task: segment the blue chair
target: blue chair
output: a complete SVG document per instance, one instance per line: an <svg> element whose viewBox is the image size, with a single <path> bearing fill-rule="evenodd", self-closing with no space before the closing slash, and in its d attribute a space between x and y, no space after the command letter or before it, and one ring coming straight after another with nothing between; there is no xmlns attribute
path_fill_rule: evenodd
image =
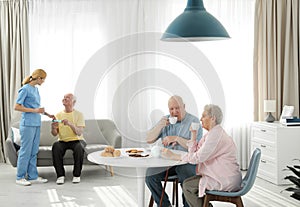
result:
<svg viewBox="0 0 300 207"><path fill-rule="evenodd" d="M242 181L241 188L239 191L235 192L216 191L212 190L207 190L204 198L204 202L203 207L209 207L209 203L210 201L214 201L229 202L234 204L238 207L244 207L241 196L242 196L249 192L253 185L254 184L258 169L259 163L260 163L261 151L258 147L253 151L252 156L250 162L249 167L245 176Z"/></svg>

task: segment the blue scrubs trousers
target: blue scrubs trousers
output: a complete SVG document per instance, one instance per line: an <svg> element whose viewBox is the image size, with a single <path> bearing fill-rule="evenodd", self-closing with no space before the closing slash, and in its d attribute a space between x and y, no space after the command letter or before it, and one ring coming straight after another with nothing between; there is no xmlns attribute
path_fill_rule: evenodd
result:
<svg viewBox="0 0 300 207"><path fill-rule="evenodd" d="M40 126L22 126L21 124L20 128L21 142L21 147L19 151L18 159L17 164L17 175L16 179L18 180L24 178L28 179L29 180L33 180L37 179L38 175L37 166L37 154L39 149L40 137Z"/></svg>

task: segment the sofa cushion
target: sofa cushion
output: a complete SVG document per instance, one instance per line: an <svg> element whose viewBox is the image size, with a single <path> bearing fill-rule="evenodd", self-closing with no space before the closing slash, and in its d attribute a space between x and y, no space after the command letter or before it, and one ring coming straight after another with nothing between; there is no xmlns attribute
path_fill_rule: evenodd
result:
<svg viewBox="0 0 300 207"><path fill-rule="evenodd" d="M40 146L52 146L52 145L56 140L57 142L57 137L54 137L51 133L51 125L52 121L42 121L41 125L40 134Z"/></svg>
<svg viewBox="0 0 300 207"><path fill-rule="evenodd" d="M40 145L39 150L37 157L38 155L38 159L42 158L43 159L52 159L52 146L41 146Z"/></svg>
<svg viewBox="0 0 300 207"><path fill-rule="evenodd" d="M103 123L96 120L85 120L85 126L83 134L84 139L85 139L87 144L103 144L107 143L107 142L104 137L101 131L101 130L103 127Z"/></svg>
<svg viewBox="0 0 300 207"><path fill-rule="evenodd" d="M109 145L99 144L87 144L87 146L85 148L86 153L88 154L93 152L102 150Z"/></svg>
<svg viewBox="0 0 300 207"><path fill-rule="evenodd" d="M13 141L16 145L20 146L21 141L20 130L18 128L12 127L11 128L11 136Z"/></svg>
<svg viewBox="0 0 300 207"><path fill-rule="evenodd" d="M38 155L38 159L52 159L52 146L40 146L39 149ZM88 154L96 151L100 151L104 149L107 145L97 144L89 144L85 147L85 151L87 155ZM73 160L73 154L71 150L67 150L65 155L64 158L69 159L67 158L72 158Z"/></svg>
<svg viewBox="0 0 300 207"><path fill-rule="evenodd" d="M48 159L52 160L52 146L42 146L44 147L39 147L38 158L39 159ZM73 151L71 150L67 150L64 156L64 160L67 159L73 159Z"/></svg>

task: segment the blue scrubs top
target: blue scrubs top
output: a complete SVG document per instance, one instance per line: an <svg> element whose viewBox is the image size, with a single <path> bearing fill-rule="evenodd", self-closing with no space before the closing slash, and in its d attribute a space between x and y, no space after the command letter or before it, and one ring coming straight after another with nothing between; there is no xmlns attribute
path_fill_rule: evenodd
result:
<svg viewBox="0 0 300 207"><path fill-rule="evenodd" d="M187 112L185 117L182 121L178 121L176 124L171 124L163 128L159 136L157 137L160 137L162 139L167 136L178 136L189 140L191 137L190 127L192 122L196 122L198 123L200 122L198 118L195 116L188 113ZM174 148L170 145L171 146L167 146L167 148L184 151L188 151L185 148L178 144L174 146ZM197 141L199 141L201 139L203 131L201 125L200 126L197 136Z"/></svg>
<svg viewBox="0 0 300 207"><path fill-rule="evenodd" d="M24 86L19 89L17 98L16 103L22 105L27 108L39 108L40 106L40 97L39 93L38 88L29 84L25 84ZM27 126L40 126L41 124L41 115L38 113L26 112L22 112L22 116L20 121L20 125Z"/></svg>

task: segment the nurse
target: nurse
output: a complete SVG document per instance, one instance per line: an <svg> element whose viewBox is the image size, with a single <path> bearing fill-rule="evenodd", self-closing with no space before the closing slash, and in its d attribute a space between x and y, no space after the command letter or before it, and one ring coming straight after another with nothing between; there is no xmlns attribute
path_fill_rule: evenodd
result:
<svg viewBox="0 0 300 207"><path fill-rule="evenodd" d="M21 145L18 156L17 165L17 169L16 184L25 186L29 186L33 183L45 183L49 180L38 176L37 165L37 155L39 147L40 140L40 136L41 114L47 115L50 119L55 117L45 112L45 109L40 107L40 97L38 89L35 85L42 85L44 82L47 75L43 69L36 69L32 74L32 75L25 78L22 83L23 86L18 90L18 95L14 109L23 113L20 121L20 125Z"/></svg>

